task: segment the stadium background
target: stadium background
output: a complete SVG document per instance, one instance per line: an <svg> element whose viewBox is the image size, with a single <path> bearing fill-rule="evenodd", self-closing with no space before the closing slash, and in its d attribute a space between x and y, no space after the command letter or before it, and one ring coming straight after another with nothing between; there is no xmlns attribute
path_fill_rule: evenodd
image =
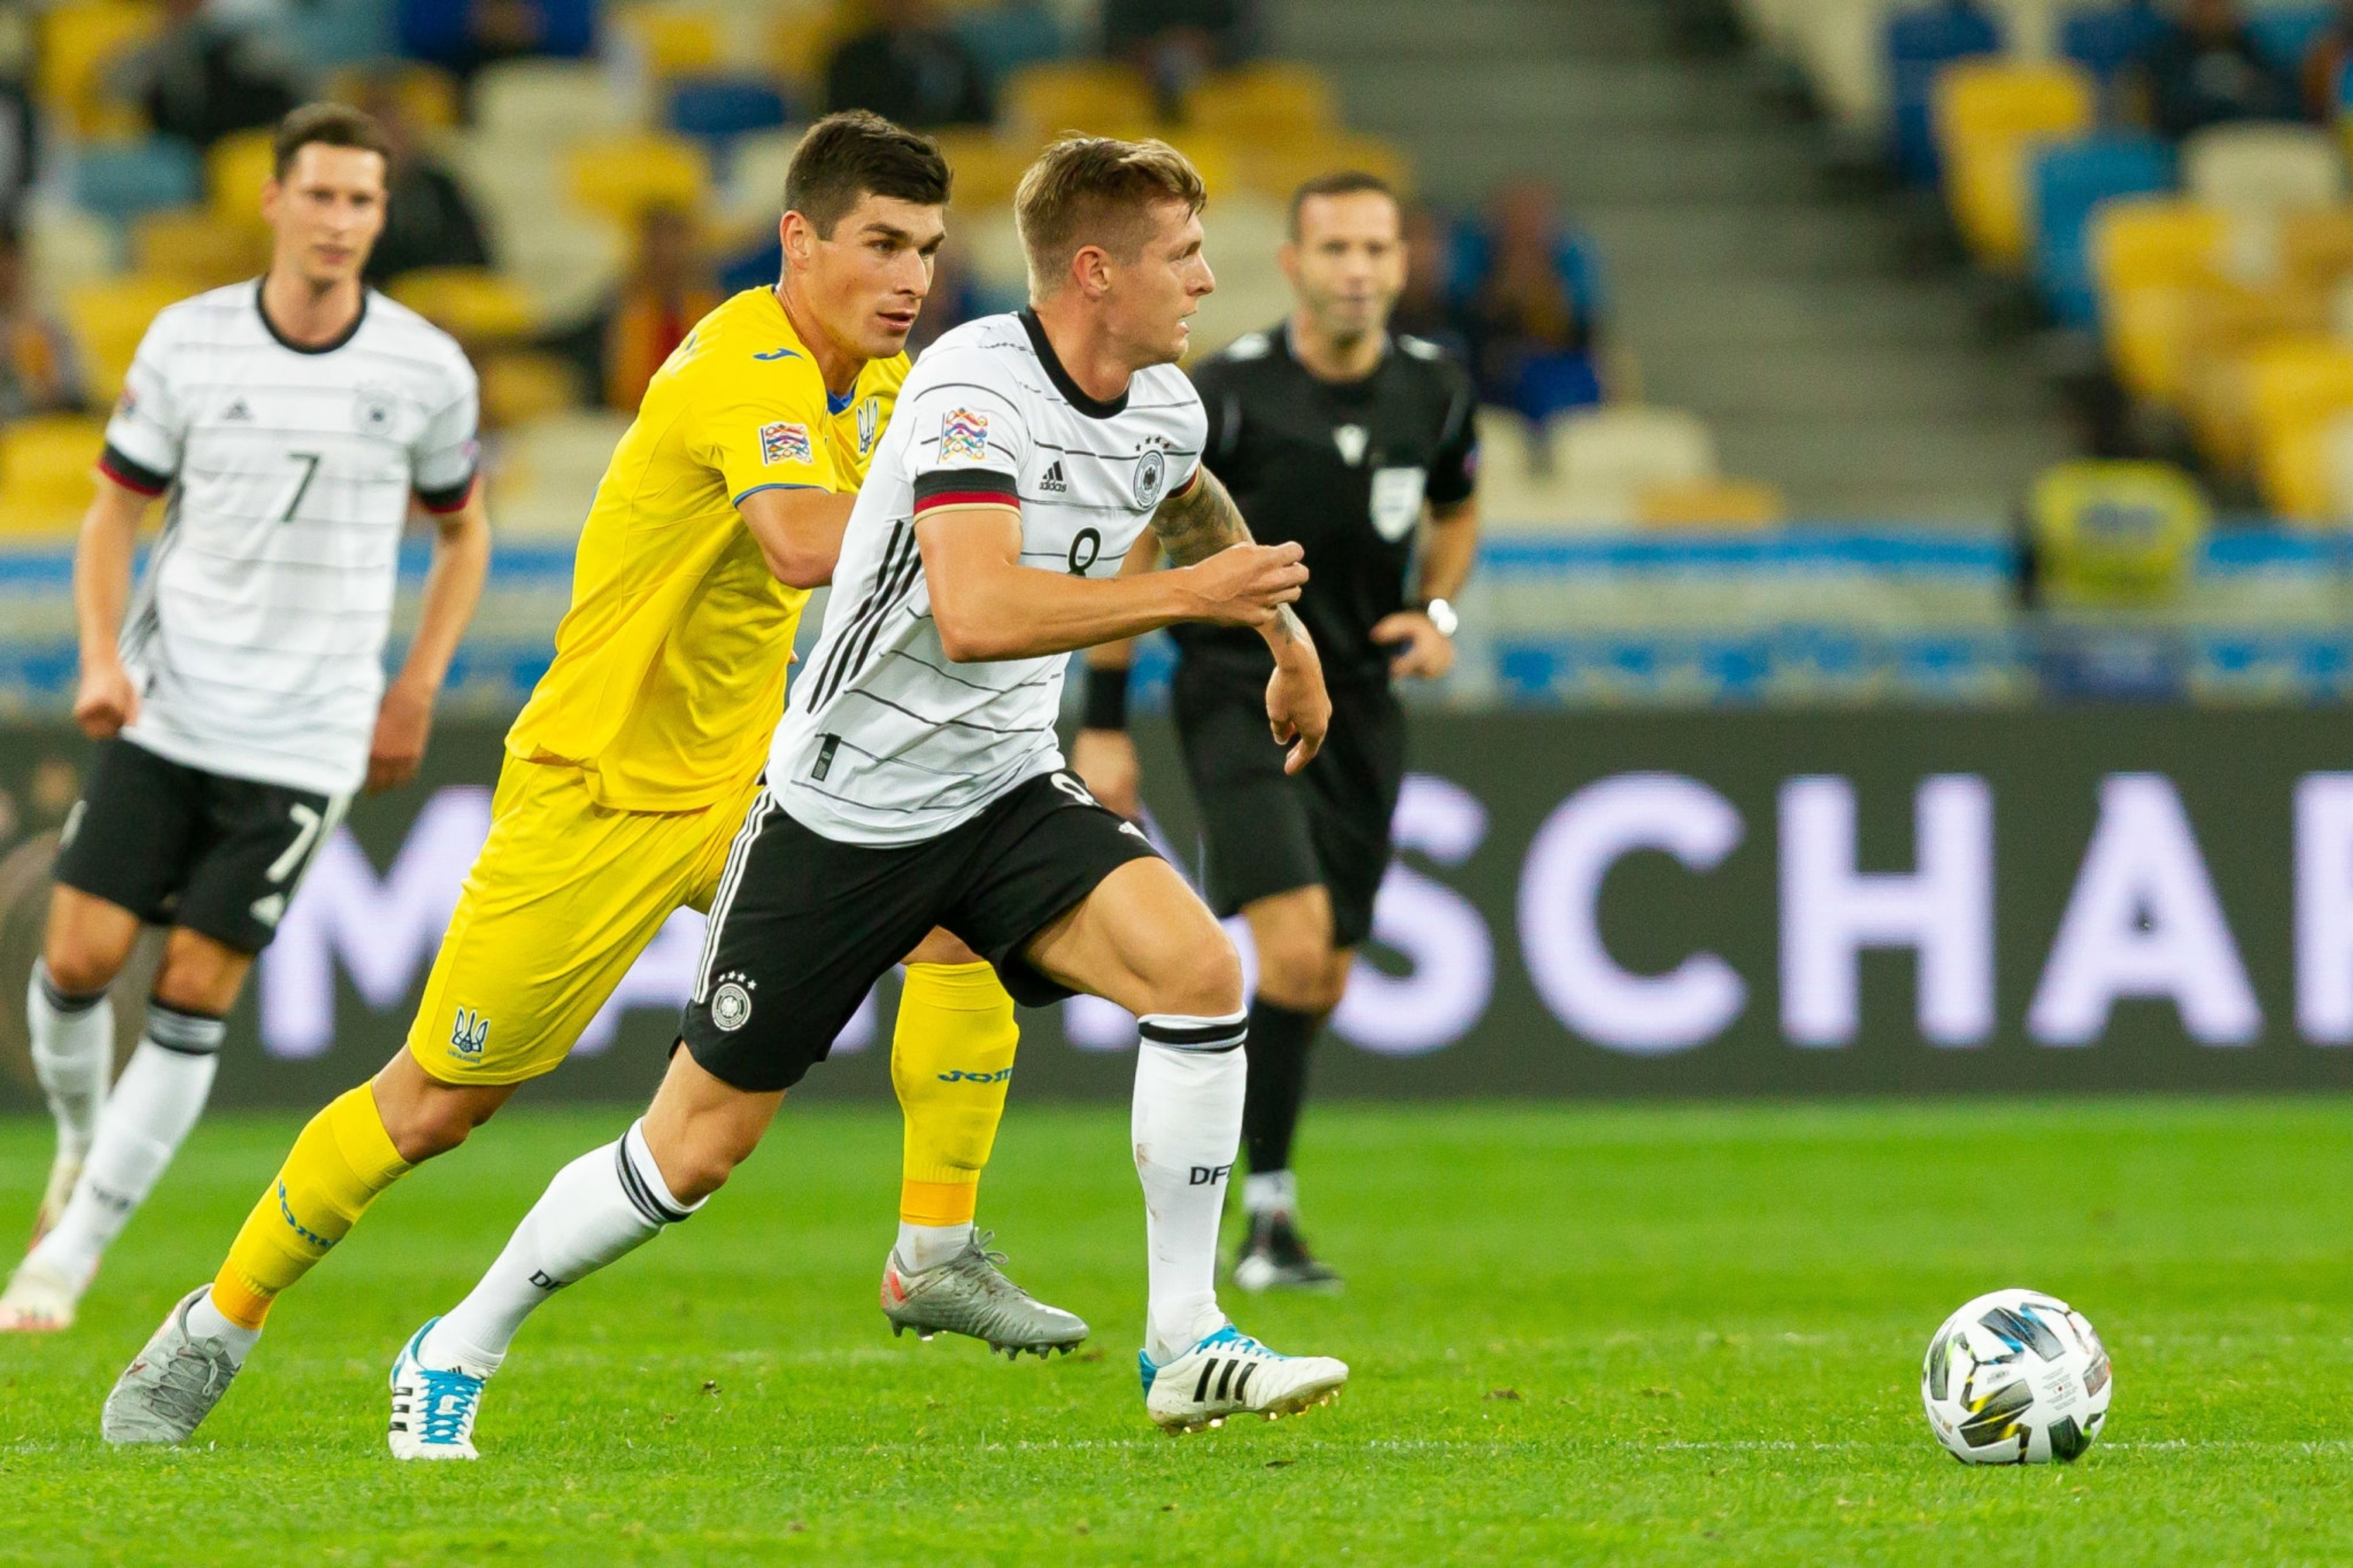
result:
<svg viewBox="0 0 2353 1568"><path fill-rule="evenodd" d="M257 268L267 119L314 91L359 99L398 121L400 268L385 285L461 337L482 372L496 564L418 786L356 806L238 1013L223 1101L315 1104L396 1041L483 817L501 728L546 662L580 517L646 370L710 299L775 275L774 211L797 122L850 100L938 125L959 174L950 250L920 336L1019 299L1008 195L1026 158L1056 129L1166 134L1196 157L1212 187L1204 350L1281 316L1282 200L1303 176L1368 166L1412 192L1415 279L1402 319L1467 353L1480 378L1484 547L1455 676L1427 692L1382 925L1320 1079L1342 1096L2333 1086L2353 1068L2353 810L2340 777L2353 666L2345 524L2353 515L2353 210L2339 109L2353 17L2327 5L1946 5L1858 0L1165 0L1007 4L530 0L0 0L0 974L30 963L52 838L88 752L63 718L73 673L69 554L104 409L155 307ZM580 1059L534 1093L634 1099L652 1081L696 938L681 916ZM1117 1014L1077 1005L1025 1017L1024 1093L1122 1097L1133 1035ZM1147 716L1148 801L1175 859L1196 861L1168 734ZM0 1097L34 1105L14 985L0 985ZM881 1052L863 1049L812 1082L826 1094L886 1093ZM1164 650L1142 661L1146 710L1166 684ZM863 1039L888 1038L888 983Z"/></svg>

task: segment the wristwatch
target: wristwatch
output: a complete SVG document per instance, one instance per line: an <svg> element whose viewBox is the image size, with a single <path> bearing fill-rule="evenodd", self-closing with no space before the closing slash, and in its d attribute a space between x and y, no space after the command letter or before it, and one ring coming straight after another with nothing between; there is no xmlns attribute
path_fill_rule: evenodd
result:
<svg viewBox="0 0 2353 1568"><path fill-rule="evenodd" d="M1457 634L1460 619L1452 606L1444 598L1432 598L1423 602L1419 607L1423 613L1440 633L1451 639Z"/></svg>

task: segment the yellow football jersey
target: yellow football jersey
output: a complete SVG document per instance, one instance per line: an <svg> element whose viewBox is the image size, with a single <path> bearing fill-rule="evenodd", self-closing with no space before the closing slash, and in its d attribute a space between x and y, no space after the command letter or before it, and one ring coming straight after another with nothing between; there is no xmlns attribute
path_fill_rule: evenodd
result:
<svg viewBox="0 0 2353 1568"><path fill-rule="evenodd" d="M572 603L556 633L556 656L507 737L509 752L523 759L575 763L587 773L598 805L635 812L701 808L737 790L760 766L782 709L788 658L807 592L777 583L735 506L746 494L773 486L851 490L860 484L909 368L905 355L868 364L847 399L833 398L771 289L741 292L702 320L659 370L604 476L577 547Z"/></svg>

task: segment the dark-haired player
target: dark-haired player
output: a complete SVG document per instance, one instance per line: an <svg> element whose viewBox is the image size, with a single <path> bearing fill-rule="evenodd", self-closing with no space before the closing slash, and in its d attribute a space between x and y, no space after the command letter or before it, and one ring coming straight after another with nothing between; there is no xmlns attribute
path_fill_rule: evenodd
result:
<svg viewBox="0 0 2353 1568"><path fill-rule="evenodd" d="M245 1223L216 1278L177 1305L108 1400L103 1430L111 1442L180 1441L212 1407L256 1340L270 1304L343 1238L371 1202L416 1163L453 1149L526 1081L557 1067L652 937L680 907L708 908L733 874L728 847L758 785L769 731L781 710L795 629L809 589L830 581L851 506L908 371L902 345L927 293L949 192L950 172L929 140L855 111L820 121L799 145L786 179L783 280L737 295L701 321L657 374L601 484L578 548L573 604L557 634L555 659L510 733L488 841L467 879L406 1045L377 1075L314 1117ZM948 1256L914 1276L917 1328L944 1327L1038 1350L1083 1340L1086 1324L1029 1299L998 1273L965 1223L949 1238ZM935 1034L1011 1020L1011 1005L980 965L981 1005L934 1022ZM935 988L911 984L902 1008L901 1039L943 1008ZM395 1452L411 1458L427 1432L423 1414L391 1435ZM959 993L974 990L969 970L952 970Z"/></svg>
<svg viewBox="0 0 2353 1568"><path fill-rule="evenodd" d="M1261 968L1250 1011L1244 1202L1250 1229L1233 1277L1242 1289L1337 1288L1339 1279L1301 1240L1290 1152L1305 1090L1308 1047L1343 996L1356 948L1371 933L1374 899L1391 858L1390 823L1401 784L1406 737L1393 679L1442 676L1451 666L1455 618L1448 602L1467 578L1475 552L1473 389L1465 372L1431 343L1385 330L1406 276L1399 207L1388 186L1372 175L1342 173L1308 183L1293 199L1291 238L1281 257L1298 304L1287 321L1239 340L1194 372L1209 418L1207 466L1227 484L1258 539L1299 542L1314 574L1298 608L1323 655L1335 714L1330 740L1312 767L1291 778L1256 710L1270 662L1258 639L1211 625L1179 625L1174 698L1185 759L1204 826L1212 903L1221 916L1242 913L1251 929ZM1094 651L1085 722L1072 762L1101 799L1127 814L1136 809L1136 760L1124 726L1127 656L1124 645Z"/></svg>
<svg viewBox="0 0 2353 1568"><path fill-rule="evenodd" d="M475 489L477 379L457 342L411 311L363 288L361 272L385 216L386 148L380 128L354 109L318 103L286 117L260 204L275 238L267 276L185 300L160 311L139 346L112 419L77 550L74 584L82 652L74 717L99 743L82 799L66 819L44 947L26 1001L33 1059L59 1125L59 1146L33 1247L0 1299L0 1331L65 1329L108 1247L163 1173L206 1102L229 1010L305 871L354 791L403 783L419 765L437 694L488 568L488 524ZM413 504L438 516L421 620L400 674L387 686L381 663L396 592L399 542ZM106 995L144 924L169 928L141 1043L110 1091L113 1024ZM133 598L133 545L151 502L167 495L163 526Z"/></svg>

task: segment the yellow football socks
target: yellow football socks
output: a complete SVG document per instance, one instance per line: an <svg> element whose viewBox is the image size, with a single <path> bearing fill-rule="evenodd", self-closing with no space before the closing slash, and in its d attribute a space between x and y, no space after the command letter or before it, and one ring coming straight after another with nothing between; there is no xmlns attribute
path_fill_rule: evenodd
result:
<svg viewBox="0 0 2353 1568"><path fill-rule="evenodd" d="M892 1047L892 1076L905 1124L901 1218L908 1226L938 1226L969 1225L976 1214L978 1184L1004 1110L1018 1036L1012 1002L988 963L909 965L900 1002Z"/></svg>
<svg viewBox="0 0 2353 1568"><path fill-rule="evenodd" d="M295 1142L283 1167L245 1222L212 1288L213 1306L233 1323L259 1330L275 1297L296 1282L345 1235L374 1199L411 1168L397 1153L367 1084L341 1095L310 1121Z"/></svg>

